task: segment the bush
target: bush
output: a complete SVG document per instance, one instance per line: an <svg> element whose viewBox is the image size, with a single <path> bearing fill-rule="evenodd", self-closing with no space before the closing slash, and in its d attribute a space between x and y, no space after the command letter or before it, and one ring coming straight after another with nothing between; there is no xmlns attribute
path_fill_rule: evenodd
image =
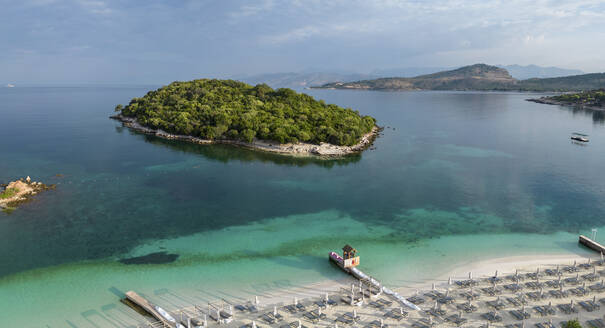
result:
<svg viewBox="0 0 605 328"><path fill-rule="evenodd" d="M575 320L570 320L566 322L563 326L563 328L582 328L581 324L580 323L577 319L573 319Z"/></svg>

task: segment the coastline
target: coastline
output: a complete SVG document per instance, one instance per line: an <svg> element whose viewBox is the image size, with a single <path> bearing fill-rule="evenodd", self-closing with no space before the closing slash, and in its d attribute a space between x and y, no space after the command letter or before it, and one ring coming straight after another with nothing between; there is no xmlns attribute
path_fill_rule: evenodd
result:
<svg viewBox="0 0 605 328"><path fill-rule="evenodd" d="M243 142L245 141L222 139L214 140L203 139L191 136L171 134L162 130L149 128L142 125L134 118L126 117L119 114L109 117L121 122L125 126L140 133L151 134L164 139L183 141L200 144L228 144L258 150L279 154L297 156L313 156L327 158L339 157L361 153L366 149L369 148L377 137L381 129L377 125L368 133L362 136L360 142L352 146L339 146L327 143L320 143L319 145L306 143L291 143L281 144L276 142L256 139L251 143Z"/></svg>
<svg viewBox="0 0 605 328"><path fill-rule="evenodd" d="M601 107L587 106L588 105L570 103L558 101L550 98L551 97L542 97L538 98L532 98L526 99L526 101L533 102L541 104L555 105L571 107L579 108L588 110L599 111L605 111L605 108Z"/></svg>

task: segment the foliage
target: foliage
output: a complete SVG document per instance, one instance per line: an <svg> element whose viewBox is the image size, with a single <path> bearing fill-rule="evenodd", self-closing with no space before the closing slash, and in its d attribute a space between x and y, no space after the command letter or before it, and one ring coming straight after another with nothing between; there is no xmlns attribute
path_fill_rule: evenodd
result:
<svg viewBox="0 0 605 328"><path fill-rule="evenodd" d="M2 192L0 194L0 199L7 199L12 197L18 193L18 189L14 188L7 188Z"/></svg>
<svg viewBox="0 0 605 328"><path fill-rule="evenodd" d="M582 328L581 324L580 323L577 319L573 319L566 322L563 326L563 328Z"/></svg>
<svg viewBox="0 0 605 328"><path fill-rule="evenodd" d="M595 90L577 93L566 94L550 97L554 100L566 103L578 105L585 105L599 107L605 107L605 89L598 89L600 90Z"/></svg>
<svg viewBox="0 0 605 328"><path fill-rule="evenodd" d="M294 90L283 88L275 90L265 84L253 86L232 80L201 79L187 82L174 82L157 90L149 92L142 98L135 98L125 107L116 106L116 110L120 109L122 115L136 118L142 125L176 134L189 135L206 139L229 139L250 142L255 139L272 140L280 143L295 142L321 143L326 142L337 145L355 145L363 135L371 131L375 124L375 119L369 116L362 116L356 111L319 101L308 95L295 92Z"/></svg>

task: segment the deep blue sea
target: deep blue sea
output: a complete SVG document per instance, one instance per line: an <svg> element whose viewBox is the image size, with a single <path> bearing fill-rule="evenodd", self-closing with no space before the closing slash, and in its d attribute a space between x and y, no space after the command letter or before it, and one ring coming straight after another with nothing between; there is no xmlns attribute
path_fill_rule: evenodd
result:
<svg viewBox="0 0 605 328"><path fill-rule="evenodd" d="M165 291L202 300L211 298L193 292L226 286L265 291L278 288L280 283L299 284L338 277L341 273L326 264L326 253L348 243L360 250L364 268L393 284L403 284L409 278L433 274L436 258L445 267L472 256L476 258L534 253L578 253L577 234L605 224L605 114L524 101L539 94L484 92L395 92L303 90L315 97L374 116L385 129L373 148L360 155L337 160L288 157L221 145L192 145L134 133L109 118L115 105L141 96L156 86L122 87L20 87L0 89L0 184L26 175L57 188L46 192L11 213L0 212L0 308L11 314L1 325L51 327L120 327L129 321L109 312L124 313L115 292L133 289L160 296ZM169 263L126 265L118 260L162 251L179 257ZM580 145L569 140L572 132L590 134L590 143ZM27 316L28 310L40 313L35 319Z"/></svg>

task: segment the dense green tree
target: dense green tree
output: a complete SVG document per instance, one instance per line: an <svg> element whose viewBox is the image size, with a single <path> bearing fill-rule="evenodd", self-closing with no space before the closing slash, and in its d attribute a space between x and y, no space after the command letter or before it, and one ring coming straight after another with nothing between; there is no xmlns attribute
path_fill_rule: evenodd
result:
<svg viewBox="0 0 605 328"><path fill-rule="evenodd" d="M371 131L375 124L375 119L369 116L362 116L356 111L319 101L308 95L284 88L274 90L265 84L253 86L241 82L230 80L201 79L188 82L174 82L157 90L148 92L144 97L132 99L127 106L117 105L115 111L121 111L122 115L136 118L142 125L176 134L190 135L206 139L232 139L251 142L255 139L271 140L283 143L299 141L313 143L327 142L338 145L352 145L358 142L363 135Z"/></svg>

